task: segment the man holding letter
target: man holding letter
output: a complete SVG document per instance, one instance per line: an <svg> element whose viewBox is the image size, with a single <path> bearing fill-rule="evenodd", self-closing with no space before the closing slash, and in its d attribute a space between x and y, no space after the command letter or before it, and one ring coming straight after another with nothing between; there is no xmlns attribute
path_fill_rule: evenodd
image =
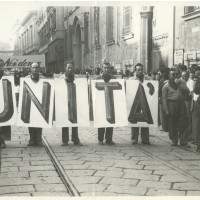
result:
<svg viewBox="0 0 200 200"><path fill-rule="evenodd" d="M69 62L66 64L65 71L65 75L60 77L61 78L65 78L66 85L70 87L67 88L72 88L76 85L73 83L75 78L73 77L75 77L74 72L74 66L73 62ZM78 132L78 127L72 127L72 140L75 146L76 145L82 146L82 144L79 139ZM69 127L63 127L62 130L62 140L63 146L68 145L69 139Z"/></svg>

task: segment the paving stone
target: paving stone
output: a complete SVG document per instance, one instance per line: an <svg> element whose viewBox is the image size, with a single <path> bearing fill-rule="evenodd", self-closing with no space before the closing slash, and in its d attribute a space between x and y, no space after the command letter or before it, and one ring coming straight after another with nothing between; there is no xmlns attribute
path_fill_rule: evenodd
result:
<svg viewBox="0 0 200 200"><path fill-rule="evenodd" d="M67 190L63 184L38 184L34 186L36 187L35 188L37 192L67 192Z"/></svg>
<svg viewBox="0 0 200 200"><path fill-rule="evenodd" d="M32 185L37 184L54 183L62 183L61 179L58 177L29 177L23 178L25 177L18 178L12 177L14 178L5 178L0 180L0 186L11 185Z"/></svg>
<svg viewBox="0 0 200 200"><path fill-rule="evenodd" d="M159 166L157 165L162 165L164 164L159 161L152 160L154 161L140 161L136 164L141 165L152 165Z"/></svg>
<svg viewBox="0 0 200 200"><path fill-rule="evenodd" d="M52 165L52 162L50 160L47 160L43 161L30 161L31 165L33 166L37 165L36 166L48 165Z"/></svg>
<svg viewBox="0 0 200 200"><path fill-rule="evenodd" d="M96 170L65 170L65 171L68 176L73 176L71 177L75 176L79 176L77 177L82 176L93 176L93 174L94 174Z"/></svg>
<svg viewBox="0 0 200 200"><path fill-rule="evenodd" d="M179 174L181 173L175 170L156 170L152 173L154 174L163 175L170 175Z"/></svg>
<svg viewBox="0 0 200 200"><path fill-rule="evenodd" d="M112 167L127 169L141 169L145 166L141 165L136 165L136 162L138 161L131 161L134 163L126 162L118 162Z"/></svg>
<svg viewBox="0 0 200 200"><path fill-rule="evenodd" d="M80 196L88 196L86 197L91 196L89 197L93 196L95 197L102 196L128 196L125 194L122 195L114 193L105 192L101 191L103 192L98 192L92 191L90 192L84 192L80 193Z"/></svg>
<svg viewBox="0 0 200 200"><path fill-rule="evenodd" d="M27 172L16 172L18 173L14 172L3 172L5 173L0 173L0 179L3 178L11 178L16 177L14 178L21 177L29 177L29 173Z"/></svg>
<svg viewBox="0 0 200 200"><path fill-rule="evenodd" d="M81 184L76 184L76 188L77 188L79 192L89 192L89 193L104 191L108 186L109 185L101 184L83 184L85 185Z"/></svg>
<svg viewBox="0 0 200 200"><path fill-rule="evenodd" d="M31 193L14 193L10 194L5 194L1 195L0 193L0 196L8 196L6 197L12 196L16 197L17 196L31 196Z"/></svg>
<svg viewBox="0 0 200 200"><path fill-rule="evenodd" d="M61 157L56 157L60 160L58 161L65 161L76 160L80 159L80 156L77 155L77 156Z"/></svg>
<svg viewBox="0 0 200 200"><path fill-rule="evenodd" d="M158 188L163 189L170 189L171 185L171 183L165 182L151 181L147 181L141 180L138 185L138 186L143 187L149 188L153 188L160 189Z"/></svg>
<svg viewBox="0 0 200 200"><path fill-rule="evenodd" d="M18 167L4 167L0 169L1 171L1 173L6 172L18 172L19 171Z"/></svg>
<svg viewBox="0 0 200 200"><path fill-rule="evenodd" d="M200 168L199 170L195 170L191 171L193 170L189 171L190 175L191 175L199 179L200 181Z"/></svg>
<svg viewBox="0 0 200 200"><path fill-rule="evenodd" d="M64 160L66 161L61 161L59 162L63 165L82 165L87 162L80 160Z"/></svg>
<svg viewBox="0 0 200 200"><path fill-rule="evenodd" d="M37 171L42 170L40 171L51 170L55 170L54 166L49 166L51 165L47 166L35 166L23 167L19 167L19 170L22 171Z"/></svg>
<svg viewBox="0 0 200 200"><path fill-rule="evenodd" d="M173 189L182 190L191 190L192 192L192 190L196 191L200 191L200 183L194 182L188 182L184 183L174 183L173 188Z"/></svg>
<svg viewBox="0 0 200 200"><path fill-rule="evenodd" d="M151 165L147 166L145 166L144 169L147 170L145 169L150 170L171 170L171 168L165 165L159 165L157 166Z"/></svg>
<svg viewBox="0 0 200 200"><path fill-rule="evenodd" d="M55 171L35 171L31 172L28 173L30 173L30 177L57 177L58 175L59 174Z"/></svg>
<svg viewBox="0 0 200 200"><path fill-rule="evenodd" d="M157 175L151 175L136 173L124 173L126 174L122 177L125 178L131 178L139 180L145 180L154 181L158 181L159 180L159 176Z"/></svg>
<svg viewBox="0 0 200 200"><path fill-rule="evenodd" d="M83 176L79 177L71 177L71 179L74 185L76 186L76 184L97 184L102 178L103 177L89 176Z"/></svg>
<svg viewBox="0 0 200 200"><path fill-rule="evenodd" d="M150 157L144 157L146 156L138 157L132 157L132 155L130 161L133 161L131 160L136 161L151 161L154 160ZM129 155L129 154L128 153L128 155Z"/></svg>
<svg viewBox="0 0 200 200"><path fill-rule="evenodd" d="M120 185L124 186L122 185L132 186L136 186L138 182L138 180L129 179L117 178L105 177L99 182L102 184L116 185Z"/></svg>
<svg viewBox="0 0 200 200"><path fill-rule="evenodd" d="M126 173L139 174L150 175L154 172L151 170L143 170L137 169L139 170L128 169L124 169L122 170Z"/></svg>
<svg viewBox="0 0 200 200"><path fill-rule="evenodd" d="M146 195L147 196L185 196L186 192L185 191L171 190L155 189L149 189Z"/></svg>
<svg viewBox="0 0 200 200"><path fill-rule="evenodd" d="M65 192L34 192L36 193L31 193L32 196L48 196L46 197L50 196L48 197L53 196L70 196L69 193Z"/></svg>
<svg viewBox="0 0 200 200"><path fill-rule="evenodd" d="M140 196L146 195L145 194L147 190L147 188L140 187L122 186L110 185L106 190L106 192L110 192L118 194L128 194Z"/></svg>
<svg viewBox="0 0 200 200"><path fill-rule="evenodd" d="M198 191L187 191L186 197L187 196L200 196L200 190Z"/></svg>
<svg viewBox="0 0 200 200"><path fill-rule="evenodd" d="M93 157L89 156L91 157L81 157L80 160L87 161L89 161L98 162L102 160L102 158L97 158Z"/></svg>
<svg viewBox="0 0 200 200"><path fill-rule="evenodd" d="M106 176L104 177L113 177L116 178L114 177L118 178L123 176L125 174L123 172L113 171L98 171L93 175L95 176L102 177Z"/></svg>
<svg viewBox="0 0 200 200"><path fill-rule="evenodd" d="M89 165L88 164L86 165L87 164L81 165L71 165L65 164L67 165L63 165L63 168L66 170L75 170L78 169L76 170L88 169Z"/></svg>
<svg viewBox="0 0 200 200"><path fill-rule="evenodd" d="M1 165L2 168L7 167L14 167L17 166L15 167L22 166L30 166L30 162L28 161L19 161L21 162L17 161L18 162L14 161L16 162L2 162Z"/></svg>
<svg viewBox="0 0 200 200"><path fill-rule="evenodd" d="M177 174L172 175L174 176L170 175L164 175L162 176L160 181L173 182L186 182L191 181L191 178L188 177L181 174L177 175Z"/></svg>
<svg viewBox="0 0 200 200"><path fill-rule="evenodd" d="M25 185L27 186L22 185L19 185L15 186L4 186L0 187L0 194L9 194L14 193L12 194L16 193L20 193L33 192L35 191L33 186L31 185Z"/></svg>
<svg viewBox="0 0 200 200"><path fill-rule="evenodd" d="M40 156L36 157L32 157L28 156L30 157L23 157L23 161L47 161L45 160L49 161L51 159L48 157L38 157Z"/></svg>
<svg viewBox="0 0 200 200"><path fill-rule="evenodd" d="M20 158L1 158L2 163L5 162L11 162L22 161L22 160L21 156Z"/></svg>

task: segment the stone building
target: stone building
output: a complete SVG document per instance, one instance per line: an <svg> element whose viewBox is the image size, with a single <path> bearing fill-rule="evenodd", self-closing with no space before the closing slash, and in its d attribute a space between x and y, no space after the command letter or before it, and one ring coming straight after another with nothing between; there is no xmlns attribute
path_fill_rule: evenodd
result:
<svg viewBox="0 0 200 200"><path fill-rule="evenodd" d="M119 6L85 7L77 7L65 7L65 26L66 30L65 39L65 59L68 60L72 59L74 61L76 69L83 70L87 68L92 68L101 67L102 59L106 59L116 70L121 69L125 70L130 68L131 72L134 65L139 62L143 63L145 67L145 71L151 71L151 60L152 38L152 27L153 7L129 6Z"/></svg>
<svg viewBox="0 0 200 200"><path fill-rule="evenodd" d="M58 73L62 71L64 71L64 32L65 34L64 27L64 7L56 7L50 6L45 8L41 8L38 12L38 16L37 25L38 25L39 45L40 46L39 51L40 54L45 54L46 64L46 72L48 73L52 72L54 73Z"/></svg>
<svg viewBox="0 0 200 200"><path fill-rule="evenodd" d="M36 26L37 16L37 12L36 10L34 11L30 11L24 19L19 27L18 27L16 35L17 38L16 39L15 50L19 50L16 52L20 52L17 54L22 55L37 55L39 54L38 35L38 27Z"/></svg>

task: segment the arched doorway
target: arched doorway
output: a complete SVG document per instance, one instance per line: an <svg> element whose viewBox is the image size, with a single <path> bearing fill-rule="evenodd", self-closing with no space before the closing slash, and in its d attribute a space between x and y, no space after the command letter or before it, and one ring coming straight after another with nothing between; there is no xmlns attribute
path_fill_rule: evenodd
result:
<svg viewBox="0 0 200 200"><path fill-rule="evenodd" d="M81 38L81 29L79 24L76 24L75 29L74 43L73 47L74 45L74 59L75 69L77 69L81 71L82 69L82 53Z"/></svg>

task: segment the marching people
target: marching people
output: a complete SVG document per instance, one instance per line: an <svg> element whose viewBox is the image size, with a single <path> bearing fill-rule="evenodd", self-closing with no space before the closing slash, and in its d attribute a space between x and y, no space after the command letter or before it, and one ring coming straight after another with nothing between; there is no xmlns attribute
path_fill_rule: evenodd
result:
<svg viewBox="0 0 200 200"><path fill-rule="evenodd" d="M110 145L114 145L115 144L112 139L113 135L113 127L106 127L108 128L102 127L103 128L98 128L98 140L100 145L103 145L104 136L105 134L106 144ZM111 73L110 67L110 63L109 63L104 60L103 65L103 70L102 74L101 74L95 78L98 80L99 79L103 79L106 83L110 81L110 79L115 79L115 78Z"/></svg>
<svg viewBox="0 0 200 200"><path fill-rule="evenodd" d="M171 146L176 146L178 145L178 141L180 138L180 145L186 147L190 147L187 143L186 128L187 124L185 123L187 119L186 112L186 106L184 100L184 96L189 95L189 89L187 88L185 83L179 79L178 78L178 73L177 69L173 68L171 68L169 74L169 81L163 86L162 91L162 101L163 109L168 119L169 138L172 142Z"/></svg>
<svg viewBox="0 0 200 200"><path fill-rule="evenodd" d="M39 146L43 146L42 143L42 128L36 127L28 127L30 138L28 145L29 146L35 146L35 145ZM32 63L31 68L31 74L25 77L31 78L32 81L36 84L38 83L39 79L43 78L39 73L39 67L38 63Z"/></svg>
<svg viewBox="0 0 200 200"><path fill-rule="evenodd" d="M130 80L138 80L140 84L142 84L144 80L143 65L141 63L137 63L135 66L135 74L136 76L130 78ZM142 144L146 144L148 145L150 144L149 139L149 127L141 127L141 136ZM139 129L139 127L132 127L131 135L132 145L134 145L138 143Z"/></svg>
<svg viewBox="0 0 200 200"><path fill-rule="evenodd" d="M200 118L200 95L199 97L200 93L200 76L196 76L195 78L194 91L195 95L198 95L196 100L194 102L194 114L196 118L197 122L196 124L195 122L195 127L194 127L196 131L196 142L197 146L196 151L200 153L200 122L199 124Z"/></svg>
<svg viewBox="0 0 200 200"><path fill-rule="evenodd" d="M69 84L73 84L74 80L75 80L74 67L74 63L70 61L70 62L67 63L65 69L65 74L59 78L64 78L66 82L67 86ZM62 127L62 146L64 146L68 145L69 139L69 127ZM80 141L78 134L78 127L72 127L72 139L71 139L74 144L75 145L83 146L81 145L83 145Z"/></svg>
<svg viewBox="0 0 200 200"><path fill-rule="evenodd" d="M161 74L159 82L158 99L159 110L158 115L159 115L158 117L160 120L159 121L162 128L162 130L167 132L168 131L168 127L167 118L164 112L163 113L162 100L162 89L164 85L168 82L169 72L169 68L167 67L165 68L160 68L160 72Z"/></svg>
<svg viewBox="0 0 200 200"><path fill-rule="evenodd" d="M0 129L0 149L6 148L6 145L5 140L10 140L11 136L11 126L1 126ZM0 62L0 81L2 77L3 77L4 73L3 69L4 63L1 59Z"/></svg>

